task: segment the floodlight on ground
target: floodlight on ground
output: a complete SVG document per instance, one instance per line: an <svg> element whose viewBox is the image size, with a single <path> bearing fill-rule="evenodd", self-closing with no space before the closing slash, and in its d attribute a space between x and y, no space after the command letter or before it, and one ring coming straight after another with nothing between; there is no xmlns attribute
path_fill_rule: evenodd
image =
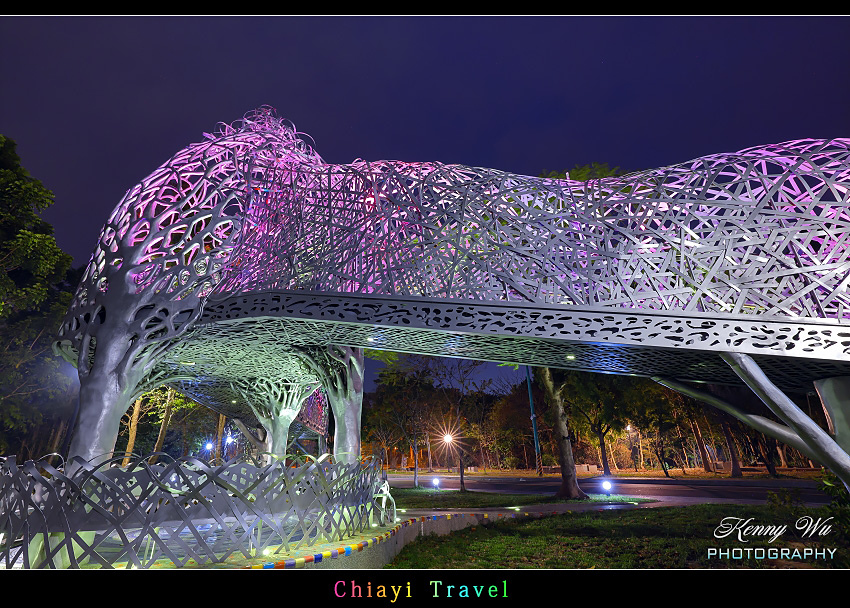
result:
<svg viewBox="0 0 850 608"><path fill-rule="evenodd" d="M607 480L606 480L602 482L602 487L606 492L610 493L612 486L611 482Z"/></svg>
<svg viewBox="0 0 850 608"><path fill-rule="evenodd" d="M435 477L435 478L432 479L432 485L436 488L438 488L440 483L439 479Z"/></svg>

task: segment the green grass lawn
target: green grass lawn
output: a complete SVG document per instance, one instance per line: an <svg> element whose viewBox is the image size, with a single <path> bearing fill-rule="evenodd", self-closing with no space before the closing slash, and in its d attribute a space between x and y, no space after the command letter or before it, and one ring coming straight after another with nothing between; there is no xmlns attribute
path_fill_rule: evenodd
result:
<svg viewBox="0 0 850 608"><path fill-rule="evenodd" d="M820 538L818 542L801 538L793 525L800 515L828 516L823 508L807 508L794 512L763 506L711 504L694 506L576 512L536 519L507 520L469 528L446 535L420 538L406 547L387 568L423 569L434 568L452 569L533 568L553 569L570 568L626 568L649 569L690 568L753 568L850 567L850 547L835 532ZM786 548L802 550L806 548L837 548L832 560L733 559L708 558L708 548L733 549L742 547ZM754 518L754 523L765 525L788 524L787 532L771 543L762 538L752 538L750 543L739 542L737 538L716 539L713 533L724 517Z"/></svg>
<svg viewBox="0 0 850 608"><path fill-rule="evenodd" d="M436 509L489 508L524 506L536 504L563 503L569 501L549 495L529 494L505 494L473 491L461 492L457 490L435 490L428 488L411 489L391 488L391 493L396 503L397 509L415 509L432 508ZM649 499L618 495L590 494L590 501L602 503L628 503L653 502Z"/></svg>
<svg viewBox="0 0 850 608"><path fill-rule="evenodd" d="M732 481L740 480L775 479L767 473L766 469L760 470L744 470L742 478L731 478L730 473L722 471L709 473L700 468L686 468L684 474L680 468L669 469L670 478L682 480L705 479L722 479ZM537 477L536 470L519 469L501 470L488 468L486 472L479 469L475 472L466 472L465 476L469 478L496 477L521 477L532 478ZM665 478L663 471L659 469L648 469L637 471L633 469L623 468L618 470L612 470L611 478ZM823 476L822 470L804 470L784 469L780 468L778 472L778 479L795 479L819 481ZM601 469L594 473L577 473L577 477L582 479L602 476ZM390 470L391 474L413 477L413 470ZM420 469L419 475L447 475L444 469L432 473ZM545 473L544 478L560 478L560 473ZM448 475L457 477L456 470Z"/></svg>

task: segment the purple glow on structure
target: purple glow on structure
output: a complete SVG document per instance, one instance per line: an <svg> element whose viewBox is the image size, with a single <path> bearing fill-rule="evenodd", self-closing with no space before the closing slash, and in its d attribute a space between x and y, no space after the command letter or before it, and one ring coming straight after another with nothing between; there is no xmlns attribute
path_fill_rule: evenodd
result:
<svg viewBox="0 0 850 608"><path fill-rule="evenodd" d="M128 193L108 220L83 282L106 290L114 268L128 271L137 293L166 291L176 297L239 294L279 289L392 295L488 301L524 301L563 305L809 317L847 317L850 264L847 259L850 139L799 140L709 156L674 166L586 182L528 177L487 169L444 164L360 160L344 165L327 165L292 126L263 108L185 148Z"/></svg>

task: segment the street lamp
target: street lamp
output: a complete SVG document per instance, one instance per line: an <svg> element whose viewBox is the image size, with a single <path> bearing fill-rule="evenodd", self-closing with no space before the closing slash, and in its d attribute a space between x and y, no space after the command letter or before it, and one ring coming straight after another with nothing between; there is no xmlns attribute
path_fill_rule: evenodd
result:
<svg viewBox="0 0 850 608"><path fill-rule="evenodd" d="M443 440L447 448L450 449L452 448L454 439L452 435L448 433L447 433L443 436ZM448 472L451 472L451 467L449 462Z"/></svg>

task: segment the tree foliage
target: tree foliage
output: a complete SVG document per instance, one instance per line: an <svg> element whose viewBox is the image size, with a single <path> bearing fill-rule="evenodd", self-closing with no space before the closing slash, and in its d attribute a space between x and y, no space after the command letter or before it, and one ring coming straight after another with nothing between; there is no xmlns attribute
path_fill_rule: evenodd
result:
<svg viewBox="0 0 850 608"><path fill-rule="evenodd" d="M34 309L48 300L51 289L64 278L71 263L71 257L59 248L53 235L53 227L38 215L53 203L53 193L35 179L21 166L20 159L16 152L16 142L0 134L0 319L7 319L15 313Z"/></svg>
<svg viewBox="0 0 850 608"><path fill-rule="evenodd" d="M570 180L579 181L587 181L593 179L598 179L623 175L625 173L618 167L610 168L607 163L593 163L586 165L576 165L568 171L548 171L544 170L540 175L540 177L552 179L566 179L568 175Z"/></svg>
<svg viewBox="0 0 850 608"><path fill-rule="evenodd" d="M69 415L76 385L75 371L52 353L51 345L80 275L80 270L70 270L71 258L56 245L51 225L38 215L53 203L53 194L21 166L14 141L0 134L0 453L21 453L27 436L32 433L30 449L37 450L45 441L36 441L40 425L59 426L59 420Z"/></svg>

